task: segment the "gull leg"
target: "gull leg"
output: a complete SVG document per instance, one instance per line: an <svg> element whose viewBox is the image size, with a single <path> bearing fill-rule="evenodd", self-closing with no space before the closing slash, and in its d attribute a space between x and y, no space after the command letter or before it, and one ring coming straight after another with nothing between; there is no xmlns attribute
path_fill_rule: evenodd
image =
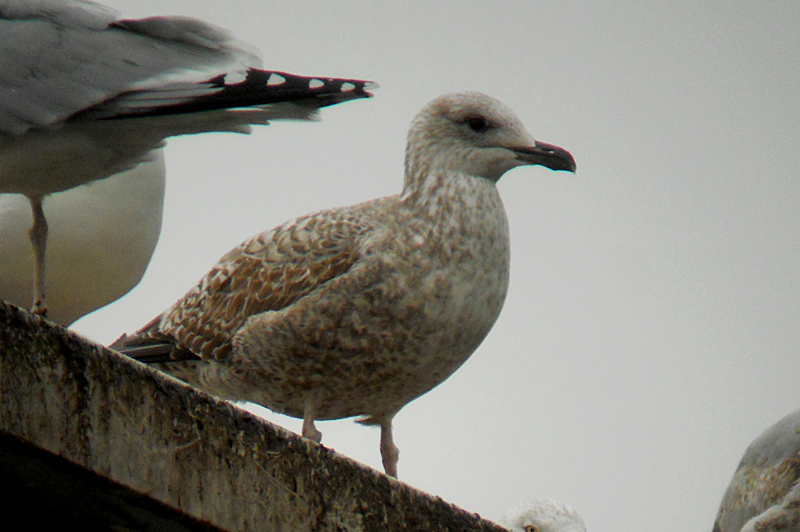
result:
<svg viewBox="0 0 800 532"><path fill-rule="evenodd" d="M309 403L305 407L303 424L302 429L302 436L318 443L321 442L322 437L322 433L315 428L314 409L313 405Z"/></svg>
<svg viewBox="0 0 800 532"><path fill-rule="evenodd" d="M31 205L33 217L33 222L29 232L29 236L33 249L35 261L32 313L45 316L47 312L45 297L45 257L48 229L46 219L42 208L43 196L33 196L28 198Z"/></svg>
<svg viewBox="0 0 800 532"><path fill-rule="evenodd" d="M383 466L387 475L397 478L397 463L399 459L399 449L394 445L392 431L391 419L380 423L381 432L380 447Z"/></svg>

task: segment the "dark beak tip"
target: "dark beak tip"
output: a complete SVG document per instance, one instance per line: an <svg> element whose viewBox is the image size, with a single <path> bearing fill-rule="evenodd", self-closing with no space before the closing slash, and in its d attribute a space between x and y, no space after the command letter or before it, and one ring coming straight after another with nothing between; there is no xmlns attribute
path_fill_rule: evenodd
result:
<svg viewBox="0 0 800 532"><path fill-rule="evenodd" d="M568 171L576 174L576 163L574 158L571 153L561 147L537 141L533 147L518 148L518 152L522 158L532 164L536 164L544 166L555 171Z"/></svg>
<svg viewBox="0 0 800 532"><path fill-rule="evenodd" d="M569 153L569 161L566 170L574 174L576 173L576 163L573 157Z"/></svg>
<svg viewBox="0 0 800 532"><path fill-rule="evenodd" d="M550 161L553 163L550 168L557 171L566 171L575 174L576 172L576 163L574 157L570 153L565 150L562 150L553 155L556 156Z"/></svg>

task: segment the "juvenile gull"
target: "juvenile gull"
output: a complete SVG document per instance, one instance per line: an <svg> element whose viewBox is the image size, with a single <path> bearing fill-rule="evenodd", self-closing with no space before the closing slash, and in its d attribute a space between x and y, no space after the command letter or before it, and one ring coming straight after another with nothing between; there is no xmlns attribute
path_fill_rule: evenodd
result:
<svg viewBox="0 0 800 532"><path fill-rule="evenodd" d="M369 83L358 80L302 77L280 72L260 70L260 60L221 29L198 20L182 17L156 17L136 20L120 19L109 8L78 0L0 0L0 193L24 194L34 211L30 235L35 257L33 311L44 313L46 222L41 202L46 195L68 189L130 169L171 136L217 131L248 133L250 124L265 124L274 119L313 119L318 108L368 96Z"/></svg>
<svg viewBox="0 0 800 532"><path fill-rule="evenodd" d="M162 362L166 346L167 357L182 358L188 353L199 356L200 362L164 364L160 366L177 377L223 397L257 403L277 412L303 419L303 435L318 442L321 437L313 421L362 416L361 423L381 426L381 456L386 473L396 477L397 451L391 434L392 419L403 406L441 383L468 359L494 325L506 295L509 276L509 243L507 217L495 183L506 171L521 165L542 165L555 170L575 171L575 161L566 150L535 141L512 111L490 96L474 92L441 96L428 104L411 123L406 153L404 189L401 194L303 216L254 237L231 251L184 297L133 336L120 339L114 346L143 361ZM169 355L173 343L178 349Z"/></svg>
<svg viewBox="0 0 800 532"><path fill-rule="evenodd" d="M545 499L538 499L514 508L507 513L499 523L513 532L586 532L585 523L575 509L563 503Z"/></svg>
<svg viewBox="0 0 800 532"><path fill-rule="evenodd" d="M780 420L752 442L745 452L724 496L713 528L714 532L771 532L800 530L800 409Z"/></svg>
<svg viewBox="0 0 800 532"><path fill-rule="evenodd" d="M163 149L153 151L153 160L144 162L131 169L85 185L49 195L44 207L51 229L48 236L48 319L67 327L80 318L120 298L137 285L146 271L160 235L165 187L165 171ZM26 231L31 221L30 205L25 197L18 194L0 194L0 298L22 307L29 305L33 288L33 255Z"/></svg>

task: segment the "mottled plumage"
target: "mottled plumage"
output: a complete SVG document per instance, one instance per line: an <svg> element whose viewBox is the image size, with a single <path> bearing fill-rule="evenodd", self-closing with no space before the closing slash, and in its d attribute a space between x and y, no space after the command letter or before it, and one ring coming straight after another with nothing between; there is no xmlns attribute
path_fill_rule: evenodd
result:
<svg viewBox="0 0 800 532"><path fill-rule="evenodd" d="M281 72L262 70L259 58L231 38L226 31L205 22L185 17L153 17L135 20L118 18L112 10L82 0L0 0L0 192L26 195L34 215L30 235L34 253L34 312L45 313L45 251L48 229L42 205L45 195L66 190L128 170L147 158L171 136L220 131L247 133L251 124L265 124L276 119L313 119L318 108L369 96L370 83L359 80L297 76Z"/></svg>
<svg viewBox="0 0 800 532"><path fill-rule="evenodd" d="M585 524L576 510L565 504L547 499L538 499L516 507L508 512L499 523L513 532L586 532Z"/></svg>
<svg viewBox="0 0 800 532"><path fill-rule="evenodd" d="M513 113L496 100L477 92L442 96L425 107L412 123L407 149L404 191L399 195L307 215L252 238L225 255L194 289L138 333L115 344L121 348L146 347L132 355L146 361L151 344L166 341L199 356L204 362L162 364L164 370L222 397L255 402L281 413L304 419L303 435L320 441L313 420L363 416L362 423L381 425L383 462L388 474L396 475L396 452L391 435L391 419L406 404L444 381L471 355L494 325L506 295L509 277L509 226L495 182L509 169L523 164L542 164L554 169L574 171L575 163L567 151L534 141Z"/></svg>
<svg viewBox="0 0 800 532"><path fill-rule="evenodd" d="M800 531L800 409L783 418L753 441L746 451L723 498L714 527L714 532L795 532Z"/></svg>

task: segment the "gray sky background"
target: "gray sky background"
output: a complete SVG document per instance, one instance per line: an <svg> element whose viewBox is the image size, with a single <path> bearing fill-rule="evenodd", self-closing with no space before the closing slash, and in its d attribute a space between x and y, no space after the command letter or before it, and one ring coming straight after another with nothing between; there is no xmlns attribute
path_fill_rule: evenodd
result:
<svg viewBox="0 0 800 532"><path fill-rule="evenodd" d="M575 1L461 2L408 1L390 8L376 2L152 0L104 0L128 16L180 14L215 22L261 50L266 67L300 74L358 77L381 83L375 98L325 110L320 124L275 124L248 136L220 134L170 140L167 150L168 186L162 237L144 281L128 297L76 323L75 329L104 343L138 328L183 295L220 256L246 238L302 213L400 192L405 138L410 120L425 103L442 93L470 89L492 94L517 112L535 138L570 149L578 162L577 176L528 167L509 172L499 183L512 230L512 276L510 294L496 327L466 365L440 387L407 406L395 419L401 480L491 519L498 519L510 506L542 495L576 506L591 531L710 532L719 502L745 447L769 425L800 406L800 180L800 2L579 2ZM343 421L320 423L324 445L379 469L378 430ZM296 432L301 421L269 416Z"/></svg>

